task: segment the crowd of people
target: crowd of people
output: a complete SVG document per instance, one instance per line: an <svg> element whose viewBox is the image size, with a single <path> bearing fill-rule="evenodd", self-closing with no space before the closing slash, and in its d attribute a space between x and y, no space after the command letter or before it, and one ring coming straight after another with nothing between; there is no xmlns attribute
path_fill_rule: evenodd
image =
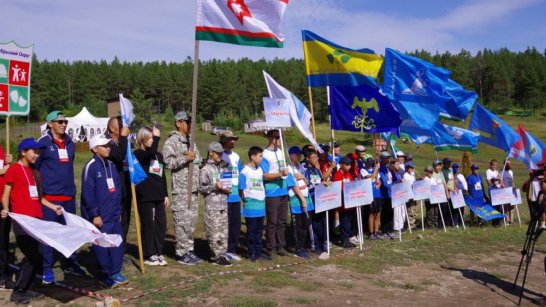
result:
<svg viewBox="0 0 546 307"><path fill-rule="evenodd" d="M315 213L315 190L320 184L328 185L336 181L347 182L371 178L374 202L362 208L362 220L367 223L368 240L394 239L393 231L419 227L417 202L410 200L405 206L392 207L392 187L394 183L427 180L433 185L442 185L446 193L462 191L470 197L488 201L489 190L515 186L510 161L504 161L501 171L495 158L491 161L483 179L479 165L472 163L469 153L464 153L460 163L454 163L448 158L433 161L420 175L411 155L400 152L368 150L364 145L358 145L348 154L342 156L340 143L321 144L319 149L310 145L289 147L285 158L279 130L267 130L267 145L263 148L254 145L247 150L247 164L234 150L239 138L230 131L220 134L219 141L210 143L203 156L190 136L191 118L186 112L178 112L174 118L175 130L170 132L160 152L159 147L161 133L157 127L142 127L136 134L134 155L148 176L136 186L136 198L141 224L142 247L146 265L157 266L168 265L163 250L167 228L166 208L171 207L176 242L174 259L181 265L196 265L203 261L194 251L194 234L198 218L199 194L204 196L204 222L212 263L226 267L245 256L251 261L271 260L273 256L287 256L287 240L294 243L294 249L288 248L298 257L309 259L311 252L321 256L333 242L344 248L354 248L359 241L356 228L356 210L341 206L327 223L325 212ZM74 177L75 145L66 133L67 119L61 111L54 111L47 115L47 133L38 140L27 138L19 144L16 159L0 150L0 187L3 191L0 234L0 286L13 289L11 300L19 305L44 296L30 288L35 275L41 273L43 285L56 282L53 266L59 260L64 274L86 275L75 254L66 259L52 248L41 244L8 218L8 211L64 224L63 212L76 213L76 187ZM104 233L121 235L123 242L119 247L106 248L92 245L99 271L96 275L106 287L115 287L130 282L121 273L130 221L132 196L126 154L130 131L117 116L108 121L107 135L94 136L88 144L93 157L84 165L81 176L81 215ZM426 227L460 226L464 215L453 209L449 201L440 205L425 203ZM543 178L533 172L523 187L534 214L542 215L544 228L543 193L546 189ZM8 272L8 245L12 227L18 245L25 258L13 283ZM239 247L242 217L246 220L246 253ZM505 203L506 223L512 223L512 206ZM290 216L294 237L287 238L287 225ZM171 175L170 197L166 180ZM502 218L491 223L498 227ZM327 241L327 230L331 233L331 241ZM470 211L472 222L476 218ZM265 247L262 241L265 231Z"/></svg>

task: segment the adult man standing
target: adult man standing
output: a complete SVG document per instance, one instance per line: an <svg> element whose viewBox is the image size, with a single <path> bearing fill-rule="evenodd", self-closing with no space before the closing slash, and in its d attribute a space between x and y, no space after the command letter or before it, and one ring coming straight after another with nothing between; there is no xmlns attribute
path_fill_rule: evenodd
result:
<svg viewBox="0 0 546 307"><path fill-rule="evenodd" d="M380 187L380 191L381 197L376 199L374 197L374 201L379 202L382 209L380 219L383 238L387 238L394 239L392 232L393 232L394 222L394 212L392 206L391 192L391 188L393 183L393 175L389 169L390 155L388 152L384 151L380 153L380 165L378 173L379 175L378 180L381 182Z"/></svg>
<svg viewBox="0 0 546 307"><path fill-rule="evenodd" d="M232 131L226 131L221 134L219 142L223 147L224 151L221 159L228 163L231 174L232 187L231 189L232 193L227 197L228 207L228 244L226 256L230 261L240 261L241 259L236 253L238 247L241 224L241 200L238 191L239 179L239 175L243 168L242 163L238 154L232 151L239 137L234 135Z"/></svg>
<svg viewBox="0 0 546 307"><path fill-rule="evenodd" d="M129 230L131 212L132 202L132 195L130 189L130 181L128 167L126 159L128 140L128 136L130 132L129 127L122 127L121 120L119 117L111 117L108 122L108 134L111 140L108 145L110 149L110 154L108 158L114 165L119 174L121 189L121 222L123 237L123 241L126 242L126 238Z"/></svg>
<svg viewBox="0 0 546 307"><path fill-rule="evenodd" d="M56 205L61 205L66 212L76 214L76 208L75 198L76 194L76 188L74 178L74 168L75 146L71 138L65 133L68 122L64 114L60 111L53 111L47 115L46 119L47 123L47 133L39 139L38 143L46 148L41 153L35 164L37 170L39 170L40 180L43 198ZM55 262L58 253L49 246L43 245L42 253L43 255L43 265L42 284L50 284L55 282L55 277L52 268ZM65 274L73 274L78 276L82 276L86 274L77 262L75 253L70 256L70 259L63 259L60 264ZM45 206L43 209L43 220L54 222L65 224L64 216L58 214Z"/></svg>
<svg viewBox="0 0 546 307"><path fill-rule="evenodd" d="M279 256L286 256L285 246L286 244L285 235L285 230L287 221L288 207L288 188L296 184L286 165L286 160L281 149L280 133L279 130L268 130L267 136L268 140L268 146L263 152L263 159L261 165L264 175L266 202L266 247L273 253L275 250Z"/></svg>
<svg viewBox="0 0 546 307"><path fill-rule="evenodd" d="M186 112L182 111L175 114L175 124L176 130L171 132L163 147L163 154L166 168L171 170L172 182L172 211L175 231L176 243L175 251L178 259L178 263L186 265L194 265L202 261L194 252L194 242L193 235L197 221L198 209L198 200L199 170L200 156L194 140L189 140L189 135L191 123L191 118ZM188 194L189 174L189 167L192 162L194 164L192 178L192 191ZM190 151L190 141L194 143L195 151ZM187 200L191 198L189 205Z"/></svg>
<svg viewBox="0 0 546 307"><path fill-rule="evenodd" d="M442 160L442 168L441 170L445 180L448 192L452 192L457 193L458 189L455 181L455 177L451 168L452 161L447 157ZM451 226L455 227L459 227L458 210L453 208L448 201L448 205L444 210L444 216L450 215Z"/></svg>

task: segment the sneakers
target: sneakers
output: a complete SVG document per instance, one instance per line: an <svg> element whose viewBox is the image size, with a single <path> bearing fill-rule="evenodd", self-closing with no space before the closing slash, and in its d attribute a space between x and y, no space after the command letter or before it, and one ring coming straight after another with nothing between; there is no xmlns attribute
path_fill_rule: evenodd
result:
<svg viewBox="0 0 546 307"><path fill-rule="evenodd" d="M544 222L541 222L540 227L540 229L546 229L546 222L542 221Z"/></svg>
<svg viewBox="0 0 546 307"><path fill-rule="evenodd" d="M254 252L249 252L248 257L251 262L255 262L258 258L256 253Z"/></svg>
<svg viewBox="0 0 546 307"><path fill-rule="evenodd" d="M287 256L287 253L284 248L278 248L276 252L277 252L277 255L282 257Z"/></svg>
<svg viewBox="0 0 546 307"><path fill-rule="evenodd" d="M345 248L355 248L356 246L356 245L352 243L348 240L347 240L343 242L342 247Z"/></svg>
<svg viewBox="0 0 546 307"><path fill-rule="evenodd" d="M306 259L310 259L310 255L303 249L298 249L295 254L295 256L301 258Z"/></svg>
<svg viewBox="0 0 546 307"><path fill-rule="evenodd" d="M355 244L355 245L360 243L359 241L359 237L357 236L352 236L354 237L350 237L349 240L351 243Z"/></svg>
<svg viewBox="0 0 546 307"><path fill-rule="evenodd" d="M10 301L11 301L18 305L28 305L30 302L30 298L27 296L25 294L22 290L14 290L11 295L10 297Z"/></svg>
<svg viewBox="0 0 546 307"><path fill-rule="evenodd" d="M226 255L224 255L227 259L231 261L235 261L237 262L241 261L241 258L234 253L228 253L230 252L226 253L224 254Z"/></svg>
<svg viewBox="0 0 546 307"><path fill-rule="evenodd" d="M188 252L178 259L177 262L180 264L192 266L197 265L199 262L193 257L192 256L190 252Z"/></svg>
<svg viewBox="0 0 546 307"><path fill-rule="evenodd" d="M157 256L158 261L160 266L164 266L168 264L168 263L165 259L163 255L158 255L160 256Z"/></svg>
<svg viewBox="0 0 546 307"><path fill-rule="evenodd" d="M149 258L144 261L144 264L151 266L157 266L161 265L159 260L158 257L159 256L153 255L149 257Z"/></svg>
<svg viewBox="0 0 546 307"><path fill-rule="evenodd" d="M72 265L66 268L63 268L63 271L65 274L69 274L77 276L85 276L86 274L86 273L81 266L77 263L73 263Z"/></svg>
<svg viewBox="0 0 546 307"><path fill-rule="evenodd" d="M202 261L204 260L199 257L192 251L193 252L188 252L189 255L198 263L204 262Z"/></svg>
<svg viewBox="0 0 546 307"><path fill-rule="evenodd" d="M31 299L41 299L45 297L45 295L43 293L31 290L32 289L27 289L24 293L24 295Z"/></svg>
<svg viewBox="0 0 546 307"><path fill-rule="evenodd" d="M6 277L0 279L0 289L13 289L15 285L15 283L11 280Z"/></svg>
<svg viewBox="0 0 546 307"><path fill-rule="evenodd" d="M114 281L120 285L124 285L129 283L129 280L125 277L119 273L116 274L110 277L114 280Z"/></svg>
<svg viewBox="0 0 546 307"><path fill-rule="evenodd" d="M52 270L46 270L48 271L44 271L42 278L42 284L46 285L51 284L56 282L55 277L55 276Z"/></svg>
<svg viewBox="0 0 546 307"><path fill-rule="evenodd" d="M372 234L369 235L369 240L371 241L380 240L378 236L377 235L372 233Z"/></svg>
<svg viewBox="0 0 546 307"><path fill-rule="evenodd" d="M270 255L269 257L269 255L262 252L256 254L256 259L258 260L267 261L271 261L272 259Z"/></svg>
<svg viewBox="0 0 546 307"><path fill-rule="evenodd" d="M112 289L116 288L121 285L115 280L111 277L106 277L100 282L104 283L102 284L108 288Z"/></svg>
<svg viewBox="0 0 546 307"><path fill-rule="evenodd" d="M227 260L225 256L222 256L212 262L214 263L212 264L226 267L232 266L232 263L228 260Z"/></svg>

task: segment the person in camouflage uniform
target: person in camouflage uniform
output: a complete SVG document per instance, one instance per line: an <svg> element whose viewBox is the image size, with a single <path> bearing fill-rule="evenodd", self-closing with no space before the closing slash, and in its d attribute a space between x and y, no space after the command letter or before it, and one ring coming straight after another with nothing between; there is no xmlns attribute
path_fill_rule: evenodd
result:
<svg viewBox="0 0 546 307"><path fill-rule="evenodd" d="M195 230L198 213L198 198L199 170L200 156L196 145L195 152L189 151L190 145L189 134L191 123L191 117L185 112L178 112L175 116L175 124L176 130L171 132L163 147L163 154L166 168L171 170L172 182L172 201L171 206L174 224L176 241L176 255L180 264L190 265L194 265L202 261L195 254L193 250L194 246L193 234ZM188 194L189 174L189 164L194 162L192 181L192 193ZM188 207L188 198L191 197L191 202Z"/></svg>
<svg viewBox="0 0 546 307"><path fill-rule="evenodd" d="M205 196L205 215L204 220L206 233L210 248L213 253L212 260L214 264L224 266L232 265L225 255L227 251L228 235L227 195L231 194L231 173L228 163L222 160L223 146L218 142L213 142L209 145L208 152L208 160L201 170L200 176L199 191Z"/></svg>

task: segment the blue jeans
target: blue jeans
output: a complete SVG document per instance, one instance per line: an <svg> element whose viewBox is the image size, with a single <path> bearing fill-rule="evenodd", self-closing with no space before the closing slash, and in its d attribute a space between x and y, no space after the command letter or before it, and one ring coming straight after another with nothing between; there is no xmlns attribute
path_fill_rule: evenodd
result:
<svg viewBox="0 0 546 307"><path fill-rule="evenodd" d="M324 211L319 213L314 213L311 218L312 222L314 241L315 250L320 251L327 252L326 231L326 215Z"/></svg>
<svg viewBox="0 0 546 307"><path fill-rule="evenodd" d="M245 218L247 229L247 243L248 251L249 255L254 253L255 254L261 254L262 250L262 240L264 225L264 217L255 217L253 218L247 217Z"/></svg>
<svg viewBox="0 0 546 307"><path fill-rule="evenodd" d="M354 210L350 210L352 211L340 211L341 241L342 243L349 240L351 232L353 215Z"/></svg>
<svg viewBox="0 0 546 307"><path fill-rule="evenodd" d="M228 211L227 209L228 217L228 246L227 251L230 253L236 253L239 243L240 232L241 226L241 202L228 202Z"/></svg>
<svg viewBox="0 0 546 307"><path fill-rule="evenodd" d="M61 257L61 267L66 268L75 263L77 263L76 253L72 254L67 261L62 255L51 247L47 245L42 245L42 256L43 272L48 272L46 271L51 270L57 260ZM43 220L47 221L56 222L62 224L66 224L65 220L63 215L58 215L52 210L42 205L43 216ZM66 212L76 214L76 208L75 199L65 202L51 201L53 204L62 206Z"/></svg>
<svg viewBox="0 0 546 307"><path fill-rule="evenodd" d="M117 274L121 272L122 268L124 253L124 241L117 247L108 247L110 248L101 247L97 245L93 245L93 251L96 257L99 267L101 278L105 278ZM122 227L120 221L109 222L103 223L102 227L98 229L103 233L122 235Z"/></svg>

